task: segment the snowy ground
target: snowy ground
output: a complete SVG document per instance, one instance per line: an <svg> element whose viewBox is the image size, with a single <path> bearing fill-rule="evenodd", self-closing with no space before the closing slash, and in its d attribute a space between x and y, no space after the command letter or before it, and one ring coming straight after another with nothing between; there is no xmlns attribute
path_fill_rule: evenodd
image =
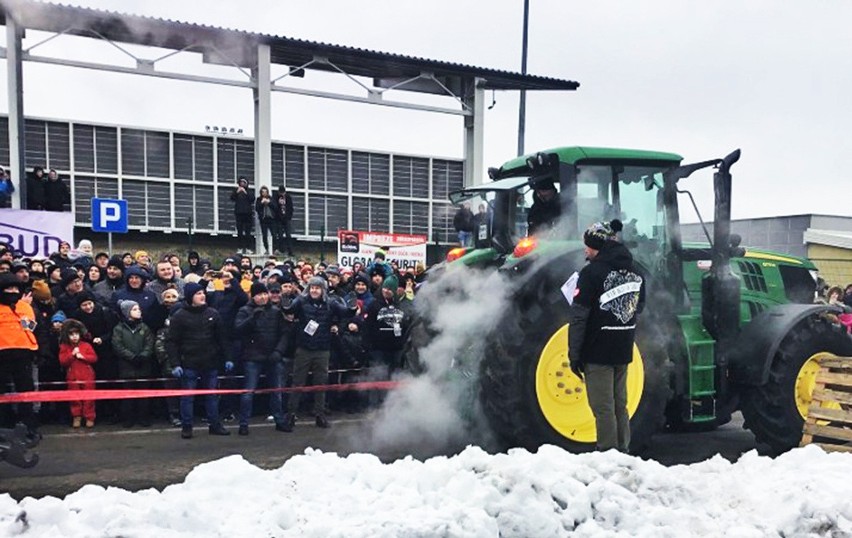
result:
<svg viewBox="0 0 852 538"><path fill-rule="evenodd" d="M436 457L423 462L408 458L384 465L373 455L357 454L344 458L310 449L275 470L262 470L236 455L196 467L181 484L170 485L162 493L152 489L136 493L90 485L64 498L25 498L19 504L6 494L0 495L0 536L90 537L95 536L157 537L192 536L396 537L400 536L519 537L582 536L708 536L751 537L852 536L852 487L849 480L852 454L826 454L816 447L797 449L773 460L750 452L733 464L720 457L694 465L669 467L614 452L575 455L548 445L535 454L520 450L494 456L472 446L455 457Z"/></svg>

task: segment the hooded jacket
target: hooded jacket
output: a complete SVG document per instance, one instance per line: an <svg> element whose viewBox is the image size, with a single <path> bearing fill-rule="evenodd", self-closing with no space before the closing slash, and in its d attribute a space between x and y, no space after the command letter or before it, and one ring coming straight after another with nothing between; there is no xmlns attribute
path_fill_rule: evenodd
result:
<svg viewBox="0 0 852 538"><path fill-rule="evenodd" d="M137 266L131 266L125 272L125 286L113 293L111 301L111 307L114 312L119 312L118 303L123 300L131 300L138 303L143 315L143 322L150 327L158 328L162 323L160 314L156 308L159 302L155 294L145 288L149 275L145 270ZM142 280L140 288L136 289L131 288L128 283L129 278L134 275L139 276Z"/></svg>
<svg viewBox="0 0 852 538"><path fill-rule="evenodd" d="M112 335L112 345L114 354L118 358L119 372L120 377L128 379L149 377L152 372L152 359L154 355L154 335L148 326L144 322L125 319L114 327Z"/></svg>
<svg viewBox="0 0 852 538"><path fill-rule="evenodd" d="M637 315L643 310L645 289L643 279L634 264L632 256L625 246L615 241L608 240L592 261L580 271L573 303L569 313L569 358L573 364L589 364L622 365L631 363Z"/></svg>
<svg viewBox="0 0 852 538"><path fill-rule="evenodd" d="M58 359L61 366L66 369L66 381L95 381L95 372L92 366L99 359L92 345L82 339L86 332L86 327L80 322L74 319L69 319L64 323L60 332L60 341ZM74 329L82 335L77 345L73 345L69 343L68 335ZM83 358L74 357L73 351L76 346Z"/></svg>

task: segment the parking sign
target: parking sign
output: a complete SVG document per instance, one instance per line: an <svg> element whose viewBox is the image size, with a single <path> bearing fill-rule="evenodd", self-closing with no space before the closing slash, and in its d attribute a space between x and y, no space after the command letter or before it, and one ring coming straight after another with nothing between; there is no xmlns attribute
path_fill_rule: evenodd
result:
<svg viewBox="0 0 852 538"><path fill-rule="evenodd" d="M128 206L126 200L116 199L111 199L91 198L92 218L92 230L96 232L127 233L128 229Z"/></svg>

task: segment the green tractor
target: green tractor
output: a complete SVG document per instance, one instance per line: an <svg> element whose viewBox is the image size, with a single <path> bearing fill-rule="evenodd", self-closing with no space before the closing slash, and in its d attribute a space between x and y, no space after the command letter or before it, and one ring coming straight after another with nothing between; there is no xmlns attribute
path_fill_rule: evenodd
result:
<svg viewBox="0 0 852 538"><path fill-rule="evenodd" d="M731 167L740 157L739 149L726 157L683 166L681 156L672 153L584 147L564 147L516 158L489 172L492 182L468 187L451 195L453 203L474 199L488 203L488 217L474 233L475 245L450 251L446 261L427 272L426 287L458 264L502 273L511 283L511 312L500 313L485 341L476 389L483 412L503 445L535 448L548 442L576 452L593 449L597 435L582 381L570 371L567 353L567 302L559 288L585 264L581 234L591 222L619 218L625 223L620 239L630 249L646 280L647 303L638 323L634 359L628 372L628 409L631 417L632 451L640 451L661 427L708 429L727 422L734 411L741 410L748 428L777 454L798 446L820 358L828 354L852 354L852 338L832 320L833 306L814 304L817 269L808 259L740 247L740 238L730 233ZM690 193L682 188L687 177L701 169L714 169L715 213L712 233L703 225L707 244L682 242L678 194L685 194L699 212ZM561 204L561 217L553 227L526 237L526 215L537 186L554 184ZM415 324L406 362L420 368L417 352L433 335L426 318Z"/></svg>

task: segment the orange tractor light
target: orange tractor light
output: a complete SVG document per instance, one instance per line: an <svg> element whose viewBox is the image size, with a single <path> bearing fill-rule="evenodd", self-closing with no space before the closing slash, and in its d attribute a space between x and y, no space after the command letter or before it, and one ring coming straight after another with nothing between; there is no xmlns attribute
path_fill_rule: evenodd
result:
<svg viewBox="0 0 852 538"><path fill-rule="evenodd" d="M446 257L446 262L451 262L465 255L467 251L467 248L463 247L452 248L447 254Z"/></svg>
<svg viewBox="0 0 852 538"><path fill-rule="evenodd" d="M519 241L519 242L514 249L513 254L514 257L519 258L524 256L528 254L537 248L538 242L536 238L532 237L528 237Z"/></svg>

